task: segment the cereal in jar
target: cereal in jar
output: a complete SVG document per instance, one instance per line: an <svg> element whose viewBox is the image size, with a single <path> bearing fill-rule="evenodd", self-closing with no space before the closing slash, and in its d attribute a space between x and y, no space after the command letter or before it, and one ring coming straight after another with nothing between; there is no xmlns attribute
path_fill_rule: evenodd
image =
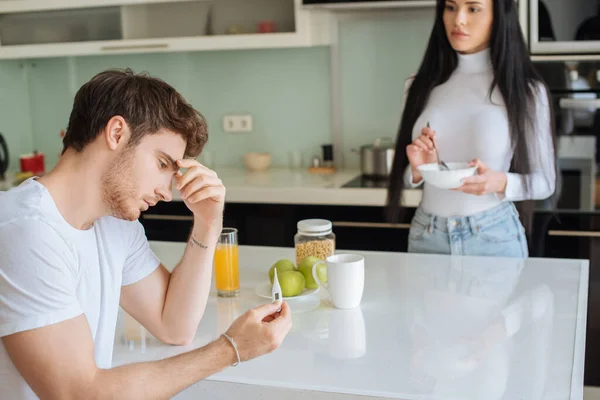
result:
<svg viewBox="0 0 600 400"><path fill-rule="evenodd" d="M335 250L335 235L332 230L332 222L324 219L308 219L297 222L297 227L298 231L295 237L296 263L298 265L305 257L312 256L324 260L329 256L334 254Z"/></svg>

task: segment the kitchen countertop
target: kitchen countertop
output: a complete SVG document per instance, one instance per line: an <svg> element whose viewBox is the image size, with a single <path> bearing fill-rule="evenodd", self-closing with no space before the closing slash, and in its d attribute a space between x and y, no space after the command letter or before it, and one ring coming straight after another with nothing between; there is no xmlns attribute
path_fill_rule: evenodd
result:
<svg viewBox="0 0 600 400"><path fill-rule="evenodd" d="M382 206L386 204L387 189L379 188L342 188L343 185L360 175L360 170L343 170L330 175L309 174L308 170L292 170L284 168L272 168L264 172L250 172L243 167L224 167L215 169L227 189L226 201L232 203L289 204L334 205ZM411 189L404 192L403 204L408 207L417 207L420 202L422 194L421 189ZM173 188L173 201L181 201L180 192ZM13 186L5 182L0 182L0 191L7 190Z"/></svg>
<svg viewBox="0 0 600 400"><path fill-rule="evenodd" d="M226 202L233 203L290 204L335 205L384 206L386 203L387 189L381 188L343 188L342 186L360 175L360 170L342 170L330 175L309 174L308 170L292 170L284 168L272 168L264 172L249 172L245 168L225 167L226 168L214 168L227 189ZM422 192L419 188L404 191L403 204L409 207L416 207L420 203ZM181 200L178 190L173 190L173 200Z"/></svg>
<svg viewBox="0 0 600 400"><path fill-rule="evenodd" d="M226 202L234 203L287 204L370 206L382 206L386 205L387 189L381 188L343 188L342 186L360 175L360 169L343 169L331 175L321 175L309 173L308 169L296 170L273 167L264 172L249 172L245 167L216 167L215 170L227 188ZM571 169L581 169L586 171L585 177L593 180L595 173L594 157L595 137L570 135L560 137L558 147L562 166ZM594 210L594 192L591 185L581 185L581 209ZM421 201L422 189L405 189L402 201L403 206L417 207ZM178 190L173 190L173 200L182 201ZM0 191L9 189L10 185L0 181Z"/></svg>
<svg viewBox="0 0 600 400"><path fill-rule="evenodd" d="M293 299L293 327L280 348L270 354L225 370L190 387L174 398L181 400L208 397L222 399L235 397L296 400L310 395L312 399L375 399L392 398L408 400L477 399L562 399L581 400L583 395L583 374L589 262L581 260L476 258L360 251L365 257L365 289L362 304L354 310L338 310L331 307L324 290L319 291L320 305L311 311L300 312L301 301ZM241 295L233 299L216 298L212 288L205 314L192 344L184 347L167 346L150 339L141 347L139 342L125 345L120 327L116 335L113 365L164 358L201 346L217 338L239 314L265 300L255 294L256 285L267 282L267 270L274 261L282 257L293 258L293 249L240 246ZM150 242L152 248L165 265L172 266L180 259L185 243Z"/></svg>

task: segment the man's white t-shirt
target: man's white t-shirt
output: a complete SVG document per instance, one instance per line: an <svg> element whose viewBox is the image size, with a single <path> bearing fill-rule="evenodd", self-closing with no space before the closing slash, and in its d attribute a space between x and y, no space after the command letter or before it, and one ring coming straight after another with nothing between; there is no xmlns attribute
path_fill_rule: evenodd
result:
<svg viewBox="0 0 600 400"><path fill-rule="evenodd" d="M0 192L0 337L57 323L73 318L83 313L87 319L94 342L95 360L99 368L110 368L111 364L121 287L137 282L154 271L160 263L150 248L142 225L137 221L131 222L109 217L99 218L89 230L77 230L65 221L45 187L32 178L7 192ZM10 399L37 399L11 361L0 339L0 397Z"/></svg>

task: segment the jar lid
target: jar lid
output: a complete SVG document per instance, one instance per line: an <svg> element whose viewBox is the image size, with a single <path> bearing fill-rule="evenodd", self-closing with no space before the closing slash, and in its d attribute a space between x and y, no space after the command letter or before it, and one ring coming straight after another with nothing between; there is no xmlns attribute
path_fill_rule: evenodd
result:
<svg viewBox="0 0 600 400"><path fill-rule="evenodd" d="M322 219L305 219L307 220L302 220L297 223L297 227L299 231L310 233L321 233L328 232L332 230L332 222L328 220Z"/></svg>

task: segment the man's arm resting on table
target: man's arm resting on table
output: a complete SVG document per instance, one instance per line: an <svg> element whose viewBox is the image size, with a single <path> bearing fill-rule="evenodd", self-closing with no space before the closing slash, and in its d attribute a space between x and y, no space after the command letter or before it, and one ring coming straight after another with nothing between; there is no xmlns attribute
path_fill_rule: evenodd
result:
<svg viewBox="0 0 600 400"><path fill-rule="evenodd" d="M29 385L40 399L59 399L63 400L78 399L167 399L200 380L224 369L237 361L235 351L226 338L221 338L199 349L163 360L125 365L111 369L101 369L97 367L94 358L94 345L86 318L81 315L70 320L40 328L9 335L2 338L5 347L14 364Z"/></svg>
<svg viewBox="0 0 600 400"><path fill-rule="evenodd" d="M168 344L181 345L187 344L192 341L205 309L211 284L214 252L220 229L213 231L202 229L195 223L181 260L171 273L161 264L153 273L136 283L122 287L120 305L131 315L161 341Z"/></svg>

